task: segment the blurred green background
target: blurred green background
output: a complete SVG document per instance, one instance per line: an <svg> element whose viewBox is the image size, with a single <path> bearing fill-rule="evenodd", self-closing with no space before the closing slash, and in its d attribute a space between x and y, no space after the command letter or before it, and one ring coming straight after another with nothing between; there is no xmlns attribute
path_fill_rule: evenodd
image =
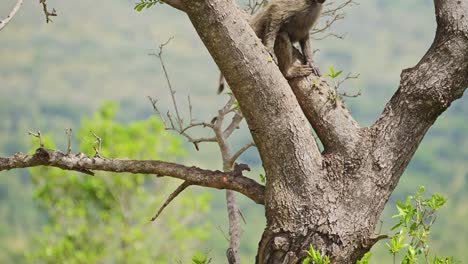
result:
<svg viewBox="0 0 468 264"><path fill-rule="evenodd" d="M63 151L66 147L65 128L98 130L101 121L95 117L113 106L101 107L110 101L119 106L107 121L118 127L118 132L108 133L102 128L112 146L126 146L113 154L119 157L159 158L212 169L222 169L216 145L203 144L199 152L183 139L178 140L160 129L152 108L146 96L156 96L163 112L172 109L163 73L156 58L148 55L169 38L175 36L163 55L183 111L187 113L186 96L190 94L196 119L209 121L228 98L216 95L218 70L184 14L162 5L139 13L133 10L135 2L123 0L81 1L66 1L48 0L49 7L56 9L59 15L48 25L37 1L26 1L16 17L0 34L0 156L11 155L17 152L31 152L34 146L27 132L41 130ZM47 258L57 253L46 249L55 234L74 235L79 232L107 237L95 242L106 249L95 253L108 256L97 260L89 257L89 263L117 263L126 257L108 258L115 251L123 248L121 241L129 243L140 238L147 250L155 251L146 260L132 259L132 263L187 263L197 250L208 251L214 263L225 263L227 219L223 192L194 187L177 199L155 224L147 223L161 202L179 182L175 180L146 178L133 183L126 183L125 187L143 186L144 193L132 200L132 208L141 209L131 217L112 222L113 230L102 231L94 218L96 211L91 211L87 230L70 230L69 221L77 218L72 211L67 218L56 217L67 212L58 210L57 200L76 209L79 199L94 201L75 188L72 192L66 191L69 183L57 179L70 177L93 193L100 191L93 188L100 183L87 180L80 175L39 169L0 172L0 263L60 263ZM347 72L360 73L359 79L346 82L341 89L351 92L362 90L362 96L346 100L357 120L364 126L372 124L381 112L386 102L397 89L401 70L415 65L431 44L435 30L433 0L387 1L359 0L360 5L347 8L345 19L335 23L334 32L347 34L343 40L332 38L313 42L313 47L320 50L315 57L324 72L329 66ZM460 260L468 260L468 204L468 101L466 95L438 119L425 138L391 199L383 216L383 231L392 225L391 215L395 213L393 202L417 191L419 185L425 185L428 192L440 192L449 198L448 204L442 211L432 235L434 251L456 256ZM242 257L245 263L252 263L265 222L262 207L240 196L241 209L246 220L242 242ZM261 163L255 149L241 156L241 161L250 165L253 169L249 176L259 181ZM147 134L135 136L130 128L143 126L150 121L148 133L153 133L156 138L172 138L169 146L162 147L149 139ZM81 145L80 151L89 150L95 141L84 131L75 136L75 146ZM134 236L125 239L121 234L140 227L149 225L153 237ZM232 139L234 149L251 139L244 124ZM49 181L52 188L63 189L57 196L44 196L44 183ZM2 0L0 4L0 16L7 14L16 1ZM124 216L135 210L119 209L108 214ZM386 249L382 242L375 250L378 256ZM68 204L59 196L75 195ZM164 258L153 260L159 253L166 253ZM130 195L128 190L122 190L117 195ZM377 257L378 263L392 263ZM65 242L61 252L70 250ZM113 178L98 172L97 177ZM117 198L111 205L121 206ZM173 253L173 259L167 256L167 250ZM128 251L140 255L139 249ZM203 135L204 131L198 130L195 135Z"/></svg>

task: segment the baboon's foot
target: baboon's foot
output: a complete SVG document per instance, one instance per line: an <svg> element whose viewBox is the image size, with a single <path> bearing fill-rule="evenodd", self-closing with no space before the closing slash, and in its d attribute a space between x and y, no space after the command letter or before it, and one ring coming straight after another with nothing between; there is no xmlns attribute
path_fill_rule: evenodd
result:
<svg viewBox="0 0 468 264"><path fill-rule="evenodd" d="M313 71L312 73L316 76L320 77L322 76L319 68L315 63L314 61L310 61L307 63L312 69L313 67Z"/></svg>
<svg viewBox="0 0 468 264"><path fill-rule="evenodd" d="M286 79L293 79L293 78L309 76L311 74L315 72L314 68L308 65L295 65L297 66L292 66L287 72L285 75Z"/></svg>

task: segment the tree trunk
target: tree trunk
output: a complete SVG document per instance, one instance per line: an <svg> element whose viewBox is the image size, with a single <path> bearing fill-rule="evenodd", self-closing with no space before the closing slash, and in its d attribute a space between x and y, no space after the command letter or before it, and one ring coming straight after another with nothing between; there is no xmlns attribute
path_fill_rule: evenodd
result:
<svg viewBox="0 0 468 264"><path fill-rule="evenodd" d="M0 158L0 171L5 170L43 165L92 174L92 170L99 170L166 175L186 180L194 185L234 190L265 206L267 225L260 242L256 262L260 264L302 263L310 244L332 259L332 263L341 264L356 263L382 236L373 232L388 199L424 136L440 114L444 112L453 101L461 97L468 86L468 0L435 0L437 27L435 39L430 49L415 67L403 70L399 88L387 105L380 117L371 127L361 128L352 118L343 101L329 101L330 96L336 96L336 91L323 80L315 77L298 78L288 83L281 73L233 0L165 0L169 5L186 12L205 45L226 78L239 104L260 154L267 179L265 187L242 175L242 168L231 172L210 171L161 161L114 160L48 150L41 147L35 155L18 154L12 157ZM311 129L311 125L319 137L325 148L321 154ZM225 159L225 168L231 168L233 161Z"/></svg>
<svg viewBox="0 0 468 264"><path fill-rule="evenodd" d="M243 18L234 1L208 0L184 0L186 11L204 43L226 78L239 102L260 153L267 177L265 200L267 226L259 244L257 263L301 263L310 244L332 258L332 263L355 263L382 237L373 233L380 215L391 193L426 132L440 114L456 99L460 97L468 84L468 5L466 1L435 1L437 11L438 29L436 38L432 47L417 66L403 71L399 90L388 104L379 120L371 128L359 128L341 101L334 104L329 103L323 112L318 108L327 103L327 94L334 92L326 83L316 86L313 77L293 81L288 84L274 63L269 62L266 50ZM326 148L323 154L319 153L307 121L313 126Z"/></svg>

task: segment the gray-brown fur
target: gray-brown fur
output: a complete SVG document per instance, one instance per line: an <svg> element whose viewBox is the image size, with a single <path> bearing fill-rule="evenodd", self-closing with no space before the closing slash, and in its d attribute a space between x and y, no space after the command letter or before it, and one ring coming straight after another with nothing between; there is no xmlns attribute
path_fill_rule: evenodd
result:
<svg viewBox="0 0 468 264"><path fill-rule="evenodd" d="M322 10L322 5L326 0L272 0L270 4L252 18L250 24L258 37L260 38L275 62L277 63L285 78L290 79L303 76L307 76L313 73L320 77L319 69L315 65L312 56L309 33L318 20ZM298 41L301 47L303 60L298 64L293 61L295 49L292 45ZM218 93L222 92L224 88L224 78L221 76Z"/></svg>

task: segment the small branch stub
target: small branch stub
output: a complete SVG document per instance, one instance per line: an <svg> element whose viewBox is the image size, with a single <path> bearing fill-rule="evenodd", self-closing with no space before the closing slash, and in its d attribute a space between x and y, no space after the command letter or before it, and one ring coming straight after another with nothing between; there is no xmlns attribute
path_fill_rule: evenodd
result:
<svg viewBox="0 0 468 264"><path fill-rule="evenodd" d="M68 155L70 155L72 151L72 145L71 147L72 141L72 128L69 128L65 129L65 131L68 137L67 154Z"/></svg>
<svg viewBox="0 0 468 264"><path fill-rule="evenodd" d="M39 0L39 3L42 5L44 14L45 14L46 22L47 23L52 22L51 18L49 17L53 17L57 16L56 10L54 9L51 10L53 11L49 11L47 7L46 0Z"/></svg>
<svg viewBox="0 0 468 264"><path fill-rule="evenodd" d="M96 140L94 144L97 144L97 146L98 147L94 146L93 147L95 151L95 156L98 157L102 157L101 153L102 143L102 138L101 138L98 136L92 131L89 132L96 138Z"/></svg>
<svg viewBox="0 0 468 264"><path fill-rule="evenodd" d="M39 142L40 148L44 148L44 145L42 140L42 136L40 131L36 132L38 133L29 132L28 134L39 139Z"/></svg>
<svg viewBox="0 0 468 264"><path fill-rule="evenodd" d="M188 181L184 181L180 186L178 186L176 190L172 192L161 207L155 215L151 220L151 221L155 221L166 207L180 194L188 187L193 184Z"/></svg>

